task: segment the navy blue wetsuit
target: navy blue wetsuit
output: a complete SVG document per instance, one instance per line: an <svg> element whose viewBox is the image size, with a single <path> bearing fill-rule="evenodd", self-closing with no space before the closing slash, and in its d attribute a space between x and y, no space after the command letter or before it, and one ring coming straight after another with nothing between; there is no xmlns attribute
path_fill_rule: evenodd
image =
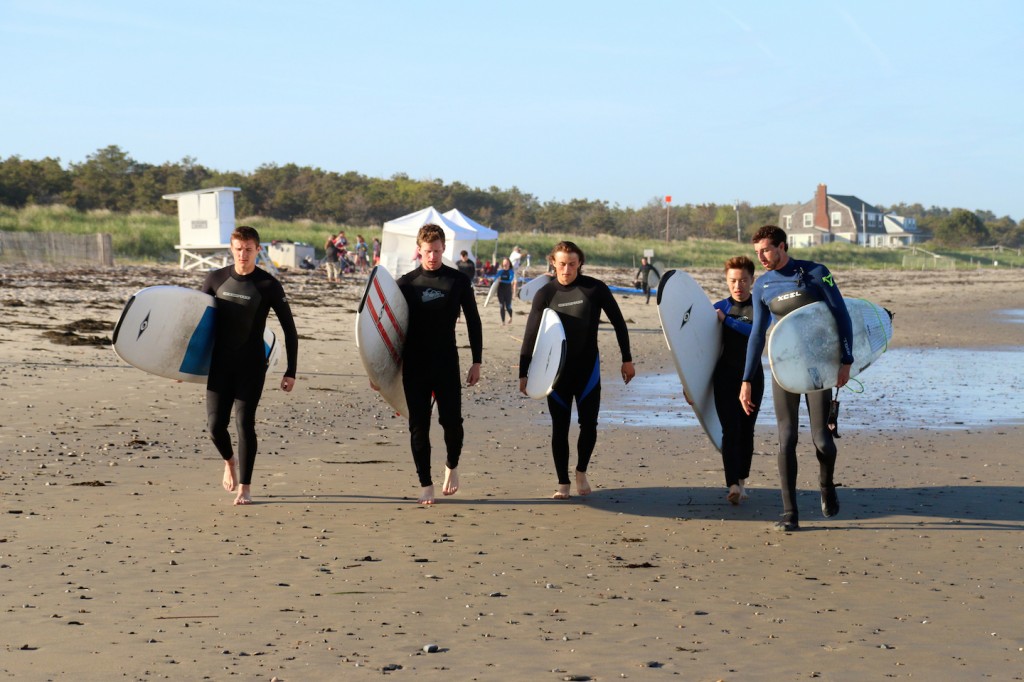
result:
<svg viewBox="0 0 1024 682"><path fill-rule="evenodd" d="M238 436L240 483L250 486L257 449L255 415L265 381L267 362L263 336L269 311L273 309L284 332L287 361L285 376L294 378L296 374L298 337L293 317L283 288L278 280L260 268L247 275L239 275L231 265L208 273L200 290L216 298L215 339L207 387L208 431L218 451L225 460L231 460L233 453L228 427L233 406Z"/></svg>
<svg viewBox="0 0 1024 682"><path fill-rule="evenodd" d="M445 264L432 271L418 267L400 278L397 283L409 306L409 325L403 352L402 374L408 409L411 449L420 484L424 487L432 485L430 457L431 447L429 437L432 394L436 402L447 451L446 465L451 469L458 467L464 436L461 402L461 381L455 326L461 309L467 326L473 363L480 363L482 355L482 328L472 284L467 276Z"/></svg>
<svg viewBox="0 0 1024 682"><path fill-rule="evenodd" d="M752 330L748 345L743 380L751 381L756 372L761 372L760 359L765 344L766 332L771 322L808 303L824 301L836 318L840 344L837 349L842 364L852 363L852 324L841 293L828 269L821 264L791 258L782 269L769 271L757 279L752 290L754 310ZM784 511L787 520L797 521L798 515L796 499L799 395L785 391L772 379L772 390L777 419L780 451L778 459ZM832 435L826 425L832 394L828 391L817 391L805 395L809 415L812 439L819 464L819 483L822 487L835 485L833 480L837 451Z"/></svg>
<svg viewBox="0 0 1024 682"><path fill-rule="evenodd" d="M550 307L558 313L566 335L567 348L565 365L547 400L553 426L551 444L559 484L570 484L568 467L569 457L569 436L572 400L576 400L579 428L576 470L585 473L596 443L597 421L600 405L600 364L597 333L602 309L613 326L623 362L632 362L627 326L618 305L608 287L602 282L586 275L579 275L569 286L562 286L555 277L536 294L525 330L520 359L520 379L527 376L533 350L543 311Z"/></svg>
<svg viewBox="0 0 1024 682"><path fill-rule="evenodd" d="M751 300L740 303L729 297L716 303L714 307L724 313L722 336L723 350L714 371L713 382L716 410L722 426L723 434L721 451L726 482L726 486L739 485L739 481L748 478L753 455L754 431L758 412L756 408L750 415L746 414L737 398L743 376L748 340L752 327L753 306ZM764 376L759 357L757 369L752 376L752 402L759 406L764 390Z"/></svg>

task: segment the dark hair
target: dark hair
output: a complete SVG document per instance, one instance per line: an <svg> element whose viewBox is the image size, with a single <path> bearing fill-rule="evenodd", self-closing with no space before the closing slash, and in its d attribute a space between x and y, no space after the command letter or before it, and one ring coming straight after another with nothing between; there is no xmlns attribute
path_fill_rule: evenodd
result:
<svg viewBox="0 0 1024 682"><path fill-rule="evenodd" d="M768 238L775 247L785 243L787 239L786 232L780 227L773 225L764 225L755 232L752 238L752 244Z"/></svg>
<svg viewBox="0 0 1024 682"><path fill-rule="evenodd" d="M464 250L463 249L460 253L461 256L469 256L468 251Z"/></svg>
<svg viewBox="0 0 1024 682"><path fill-rule="evenodd" d="M727 271L731 269L741 269L746 271L753 277L755 270L754 262L746 256L737 256L729 259L725 262L724 270Z"/></svg>
<svg viewBox="0 0 1024 682"><path fill-rule="evenodd" d="M422 226L418 232L416 242L418 246L425 243L428 244L433 242L439 240L444 244L446 240L444 232L442 228L435 224L429 223Z"/></svg>
<svg viewBox="0 0 1024 682"><path fill-rule="evenodd" d="M242 241L253 241L259 248L260 244L260 237L258 232L254 227L242 225L244 226L238 226L232 233L230 239Z"/></svg>
<svg viewBox="0 0 1024 682"><path fill-rule="evenodd" d="M553 264L554 260L555 254L559 252L574 253L578 255L581 267L585 262L585 256L581 248L573 242L569 241L559 241L553 248L548 257L548 261Z"/></svg>

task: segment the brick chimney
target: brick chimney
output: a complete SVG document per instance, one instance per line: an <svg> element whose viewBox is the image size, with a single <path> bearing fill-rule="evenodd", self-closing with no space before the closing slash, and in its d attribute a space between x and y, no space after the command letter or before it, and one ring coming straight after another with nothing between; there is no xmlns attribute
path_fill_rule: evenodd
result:
<svg viewBox="0 0 1024 682"><path fill-rule="evenodd" d="M828 213L827 188L824 183L820 183L817 187L814 203L814 226L830 232L830 223Z"/></svg>

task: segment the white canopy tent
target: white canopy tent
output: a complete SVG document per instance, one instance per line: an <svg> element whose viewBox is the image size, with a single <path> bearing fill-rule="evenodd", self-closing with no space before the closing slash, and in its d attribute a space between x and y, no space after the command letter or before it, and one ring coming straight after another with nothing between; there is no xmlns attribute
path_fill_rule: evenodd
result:
<svg viewBox="0 0 1024 682"><path fill-rule="evenodd" d="M445 245L444 259L447 265L453 265L462 250L467 250L475 261L475 244L478 239L497 239L498 233L492 229L477 224L454 209L448 214L455 212L462 219L458 222L440 213L433 206L384 223L382 232L380 264L397 278L416 267L415 255L416 251L416 237L420 228L426 224L435 224L441 227L445 234ZM471 225L477 225L481 230L476 229Z"/></svg>

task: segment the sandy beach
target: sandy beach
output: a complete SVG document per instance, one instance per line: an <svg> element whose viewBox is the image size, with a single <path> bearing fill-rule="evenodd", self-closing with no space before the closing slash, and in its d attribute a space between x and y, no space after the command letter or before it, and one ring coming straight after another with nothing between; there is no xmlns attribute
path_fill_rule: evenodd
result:
<svg viewBox="0 0 1024 682"><path fill-rule="evenodd" d="M259 411L260 448L253 485L254 506L235 507L221 485L222 462L205 433L204 387L152 377L119 361L108 344L123 303L137 290L158 283L197 287L203 275L167 266L52 270L7 265L0 272L0 606L3 610L1 675L17 679L331 680L335 679L498 680L716 680L1023 679L1024 644L1019 593L1024 552L1024 479L1019 465L1024 426L867 429L846 432L838 443L841 513L825 520L818 509L817 468L805 422L800 445L801 533L782 534L769 530L780 511L774 422L759 421L750 499L736 508L726 503L720 457L697 427L602 425L589 474L593 495L555 502L546 405L518 395L516 377L526 306L517 302L513 327L500 327L496 305L484 309L484 378L463 394L466 435L459 494L420 508L406 425L368 387L353 341L354 315L362 289L357 277L337 286L305 273L282 273L300 331L299 377L291 395L269 381ZM845 295L868 298L896 312L894 348L1020 348L1024 326L996 313L1024 302L1024 276L1018 270L964 272L840 271L836 277ZM638 375L626 390L643 392L645 377L674 372L653 301L621 295ZM601 333L605 386L621 385L613 334ZM720 271L693 271L713 299L727 294ZM627 285L633 271L585 268L610 283ZM440 428L434 425L435 483L443 466ZM465 367L469 344L460 329Z"/></svg>

